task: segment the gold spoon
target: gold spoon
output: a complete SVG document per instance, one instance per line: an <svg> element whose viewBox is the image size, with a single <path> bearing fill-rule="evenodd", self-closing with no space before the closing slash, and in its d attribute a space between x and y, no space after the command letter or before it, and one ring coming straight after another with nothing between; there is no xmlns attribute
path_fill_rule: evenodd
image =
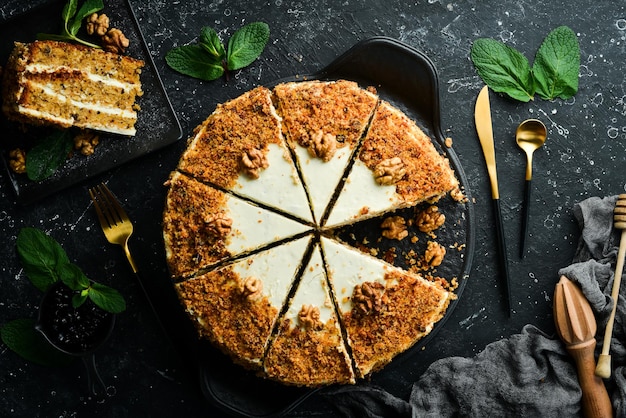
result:
<svg viewBox="0 0 626 418"><path fill-rule="evenodd" d="M525 247L526 238L528 233L528 222L531 191L532 169L532 158L534 151L541 147L545 142L547 135L547 130L545 125L540 121L536 119L529 119L520 123L516 131L516 141L519 147L526 153L527 159L527 163L525 179L525 188L520 247L520 257L523 258L526 252Z"/></svg>

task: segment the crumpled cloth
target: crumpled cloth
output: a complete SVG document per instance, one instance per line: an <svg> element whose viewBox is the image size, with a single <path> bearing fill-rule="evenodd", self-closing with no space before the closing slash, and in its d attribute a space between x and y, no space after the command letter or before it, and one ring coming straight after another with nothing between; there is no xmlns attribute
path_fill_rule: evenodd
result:
<svg viewBox="0 0 626 418"><path fill-rule="evenodd" d="M564 345L556 335L547 335L533 325L526 325L519 334L492 343L473 358L451 357L435 361L414 384L408 401L394 396L378 387L366 384L353 387L343 387L327 393L329 401L342 416L375 418L382 417L568 417L581 416L581 391L575 366ZM613 213L617 196L603 198L593 197L576 204L572 210L582 232L574 259L571 265L560 270L559 275L564 275L580 286L594 312L598 326L596 356L600 353L605 329L613 304L611 296L614 270L621 232L613 229ZM605 382L616 417L626 417L626 332L624 328L626 321L626 283L621 285L611 344L612 375Z"/></svg>

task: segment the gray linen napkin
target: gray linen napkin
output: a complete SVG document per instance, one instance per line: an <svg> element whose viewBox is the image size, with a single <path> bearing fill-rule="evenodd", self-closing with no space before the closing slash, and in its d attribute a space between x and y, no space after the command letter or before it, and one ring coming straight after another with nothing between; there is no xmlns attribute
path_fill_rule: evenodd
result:
<svg viewBox="0 0 626 418"><path fill-rule="evenodd" d="M474 358L450 357L434 362L413 386L409 401L400 399L375 386L365 384L353 387L344 387L328 393L328 399L340 414L351 417L448 417L452 416L475 417L495 416L502 417L572 417L581 415L580 406L581 392L573 362L558 336L548 336L532 325L526 325L519 334L490 344ZM596 354L600 352L605 328L613 303L610 297L613 280L613 272L621 231L613 231L613 212L617 196L602 198L590 198L574 206L574 215L581 229L581 236L573 264L558 272L578 284L589 301L595 314L598 325ZM626 332L624 328L626 321L626 282L621 287L611 346L611 354L613 370L611 378L605 381L616 417L626 417Z"/></svg>

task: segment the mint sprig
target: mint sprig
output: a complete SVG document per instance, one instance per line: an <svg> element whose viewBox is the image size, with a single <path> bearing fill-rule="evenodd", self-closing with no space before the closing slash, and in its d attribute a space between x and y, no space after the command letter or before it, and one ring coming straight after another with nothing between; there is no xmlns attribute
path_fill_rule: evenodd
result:
<svg viewBox="0 0 626 418"><path fill-rule="evenodd" d="M44 138L26 153L26 173L29 179L35 181L40 181L49 177L65 162L73 148L73 139L69 130L58 130Z"/></svg>
<svg viewBox="0 0 626 418"><path fill-rule="evenodd" d="M82 21L87 17L103 9L104 7L102 0L86 0L79 9L78 6L78 0L68 0L63 9L61 16L63 23L61 34L47 34L43 33L37 34L37 39L42 40L73 41L94 48L101 48L100 46L89 42L79 38L78 33L82 25Z"/></svg>
<svg viewBox="0 0 626 418"><path fill-rule="evenodd" d="M0 330L0 336L4 344L9 348L27 360L45 366L64 366L69 364L74 360L71 356L61 352L52 347L45 339L42 334L35 329L35 321L32 319L17 319L4 324Z"/></svg>
<svg viewBox="0 0 626 418"><path fill-rule="evenodd" d="M165 58L167 64L174 70L186 75L208 81L214 80L231 71L239 70L251 64L260 56L269 40L269 26L263 22L253 22L244 26L235 32L229 40L227 49L225 48L216 31L209 27L203 27L198 43L176 47L167 52Z"/></svg>
<svg viewBox="0 0 626 418"><path fill-rule="evenodd" d="M516 100L526 102L534 99L535 94L546 100L552 100L556 98L567 99L575 95L578 89L578 82L580 62L580 51L578 41L574 32L566 26L560 26L549 33L543 41L535 56L532 68L527 59L517 50L499 41L486 38L477 39L472 46L470 55L473 63L480 77L495 92L503 93Z"/></svg>

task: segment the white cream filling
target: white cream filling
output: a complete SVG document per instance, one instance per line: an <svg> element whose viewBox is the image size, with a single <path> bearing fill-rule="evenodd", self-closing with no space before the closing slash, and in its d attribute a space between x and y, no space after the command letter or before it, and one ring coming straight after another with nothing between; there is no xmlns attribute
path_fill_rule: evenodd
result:
<svg viewBox="0 0 626 418"><path fill-rule="evenodd" d="M300 145L296 145L295 150L303 176L305 182L308 190L312 208L318 224L327 206L345 171L346 166L352 150L348 145L337 149L334 155L329 161L325 162L320 158L311 156L308 150Z"/></svg>
<svg viewBox="0 0 626 418"><path fill-rule="evenodd" d="M83 74L91 81L102 83L106 85L126 90L137 89L138 86L134 84L125 82L109 77L91 73L80 71ZM77 71L77 69L61 65L54 65L34 63L26 65L25 72L32 73L52 73L60 70Z"/></svg>
<svg viewBox="0 0 626 418"><path fill-rule="evenodd" d="M309 227L280 215L262 208L253 205L241 199L231 196L227 196L226 206L229 218L232 219L231 233L227 242L227 249L232 254L238 254L252 250L268 243L273 242L307 231Z"/></svg>
<svg viewBox="0 0 626 418"><path fill-rule="evenodd" d="M311 258L302 275L296 292L292 299L285 317L291 320L292 328L299 325L298 317L303 305L311 305L317 307L320 313L320 321L324 323L335 316L333 306L325 276L325 271L319 245L316 245L312 254Z"/></svg>
<svg viewBox="0 0 626 418"><path fill-rule="evenodd" d="M279 311L283 305L286 297L307 247L311 237L306 236L294 241L269 249L249 258L244 259L233 264L231 268L240 278L244 280L251 277L261 280L263 284L262 290L262 294L267 297L271 305Z"/></svg>
<svg viewBox="0 0 626 418"><path fill-rule="evenodd" d="M277 144L269 144L267 155L268 167L260 171L258 179L253 179L243 173L239 175L237 183L233 188L234 192L276 208L293 215L308 222L312 222L312 216L304 188L301 183L290 156L285 148Z"/></svg>
<svg viewBox="0 0 626 418"><path fill-rule="evenodd" d="M401 198L396 194L396 185L380 185L376 182L372 171L361 160L357 159L356 160L337 200L326 222L325 226L329 227L339 225L358 217L366 213L370 216L382 212L386 211L402 202Z"/></svg>

